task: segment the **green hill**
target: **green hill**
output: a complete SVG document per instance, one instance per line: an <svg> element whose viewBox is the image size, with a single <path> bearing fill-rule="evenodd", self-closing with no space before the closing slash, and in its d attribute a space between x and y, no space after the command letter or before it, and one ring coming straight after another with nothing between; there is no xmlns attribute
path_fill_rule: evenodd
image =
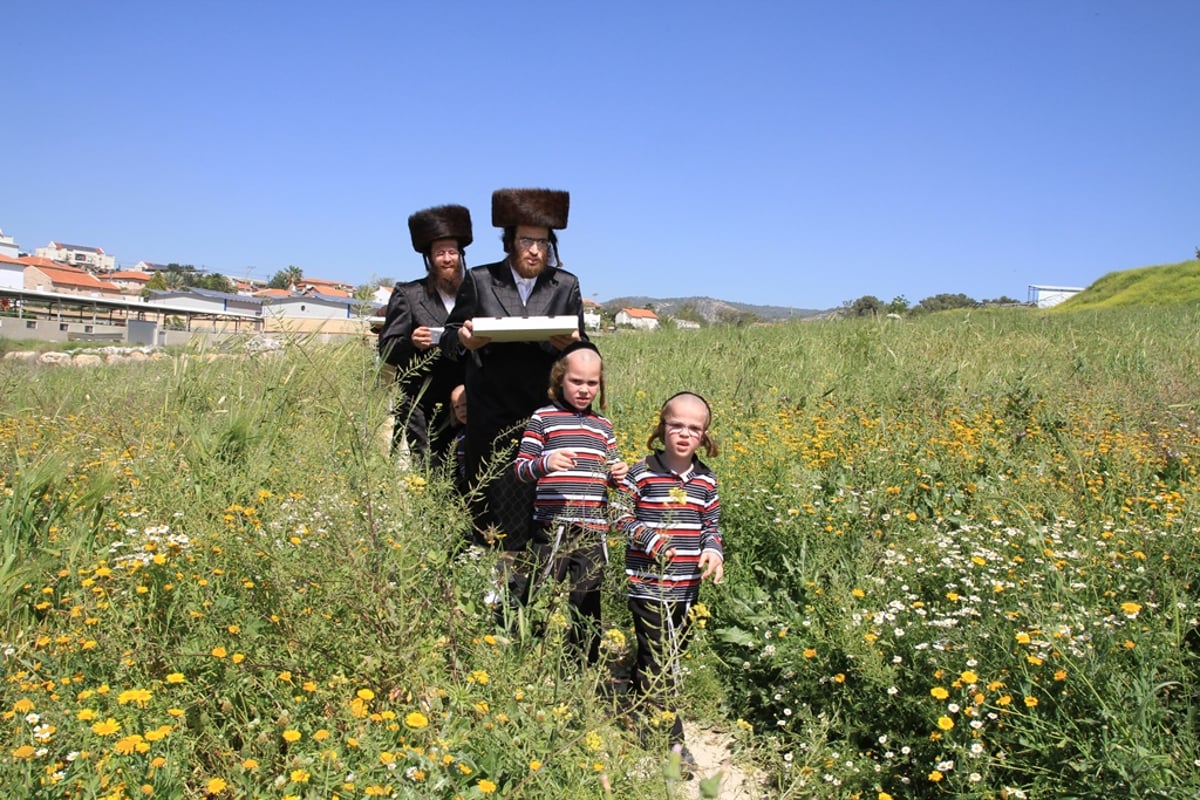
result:
<svg viewBox="0 0 1200 800"><path fill-rule="evenodd" d="M1055 310L1076 310L1133 306L1169 306L1200 303L1200 260L1192 260L1179 263L1146 267L1109 273L1097 280L1087 289L1056 306Z"/></svg>

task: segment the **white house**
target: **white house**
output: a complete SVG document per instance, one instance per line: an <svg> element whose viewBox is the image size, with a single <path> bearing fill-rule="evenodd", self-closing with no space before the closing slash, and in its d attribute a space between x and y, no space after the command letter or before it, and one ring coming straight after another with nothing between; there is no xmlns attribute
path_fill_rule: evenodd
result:
<svg viewBox="0 0 1200 800"><path fill-rule="evenodd" d="M2 230L0 230L0 256L6 256L15 259L20 255L19 247L13 238L9 236L5 236Z"/></svg>
<svg viewBox="0 0 1200 800"><path fill-rule="evenodd" d="M35 256L48 259L80 268L86 268L96 271L112 271L115 267L115 258L106 254L102 249L97 247L81 246L52 242L46 247L36 249Z"/></svg>
<svg viewBox="0 0 1200 800"><path fill-rule="evenodd" d="M1035 304L1039 308L1050 308L1083 291L1087 287L1071 287L1036 285L1028 285L1028 302Z"/></svg>
<svg viewBox="0 0 1200 800"><path fill-rule="evenodd" d="M653 330L658 327L659 321L656 314L651 309L623 308L615 316L615 322L618 327L627 325L638 329Z"/></svg>
<svg viewBox="0 0 1200 800"><path fill-rule="evenodd" d="M602 320L602 307L594 301L587 298L583 298L583 319L585 329L596 330L600 328Z"/></svg>
<svg viewBox="0 0 1200 800"><path fill-rule="evenodd" d="M0 289L24 289L24 276L25 264L13 257L0 253Z"/></svg>

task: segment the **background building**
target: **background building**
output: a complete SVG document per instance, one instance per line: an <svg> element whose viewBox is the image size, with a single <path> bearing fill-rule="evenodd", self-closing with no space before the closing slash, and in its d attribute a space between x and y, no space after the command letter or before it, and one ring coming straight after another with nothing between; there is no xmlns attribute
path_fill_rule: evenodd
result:
<svg viewBox="0 0 1200 800"><path fill-rule="evenodd" d="M39 248L34 252L36 256L77 267L106 272L115 270L115 258L106 254L101 248L66 244L51 241L47 247Z"/></svg>
<svg viewBox="0 0 1200 800"><path fill-rule="evenodd" d="M615 316L615 322L618 327L625 326L646 330L655 330L659 324L658 318L654 311L648 309L632 308L622 308Z"/></svg>
<svg viewBox="0 0 1200 800"><path fill-rule="evenodd" d="M1070 297L1083 291L1085 288L1077 287L1047 286L1040 285L1028 285L1028 302L1032 303L1039 308L1048 308L1057 305Z"/></svg>

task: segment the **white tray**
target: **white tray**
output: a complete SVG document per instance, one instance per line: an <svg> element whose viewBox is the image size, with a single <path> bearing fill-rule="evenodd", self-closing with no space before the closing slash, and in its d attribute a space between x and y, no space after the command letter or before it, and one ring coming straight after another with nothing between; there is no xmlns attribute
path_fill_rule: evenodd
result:
<svg viewBox="0 0 1200 800"><path fill-rule="evenodd" d="M577 316L559 316L495 317L474 317L473 322L473 331L475 335L487 337L497 342L536 341L546 340L553 336L571 333L579 328Z"/></svg>

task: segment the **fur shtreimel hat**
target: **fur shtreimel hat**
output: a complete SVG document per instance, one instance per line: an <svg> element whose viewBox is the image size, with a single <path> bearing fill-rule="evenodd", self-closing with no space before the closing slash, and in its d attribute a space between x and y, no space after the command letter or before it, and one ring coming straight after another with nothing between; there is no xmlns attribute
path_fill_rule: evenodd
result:
<svg viewBox="0 0 1200 800"><path fill-rule="evenodd" d="M429 208L412 214L408 220L412 242L415 251L422 254L427 253L432 243L439 239L456 239L460 248L465 248L473 242L472 225L469 211L465 206L451 204Z"/></svg>
<svg viewBox="0 0 1200 800"><path fill-rule="evenodd" d="M494 227L505 228L520 225L527 225L545 227L553 229L563 229L567 228L569 205L569 192L546 189L500 189L493 192L492 201L492 223Z"/></svg>

